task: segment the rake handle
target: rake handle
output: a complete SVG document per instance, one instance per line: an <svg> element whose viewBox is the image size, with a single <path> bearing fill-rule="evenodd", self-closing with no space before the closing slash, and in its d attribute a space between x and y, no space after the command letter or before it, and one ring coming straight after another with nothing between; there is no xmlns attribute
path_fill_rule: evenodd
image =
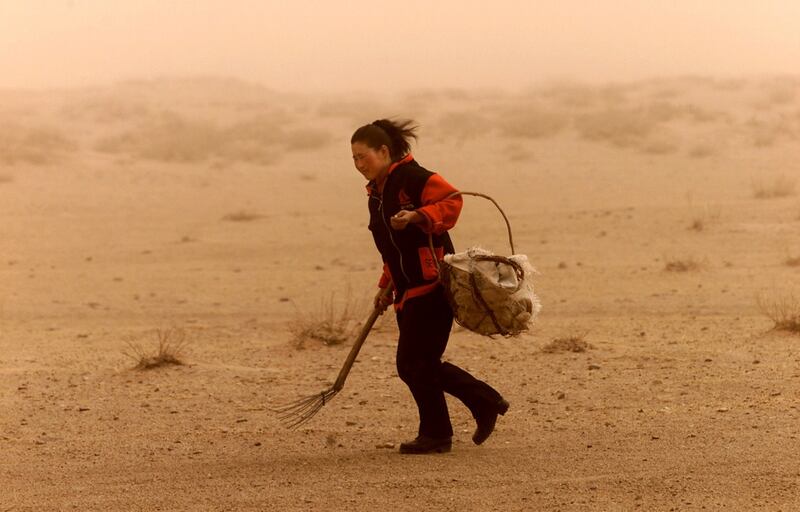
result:
<svg viewBox="0 0 800 512"><path fill-rule="evenodd" d="M376 305L363 326L350 351L341 369L333 386L333 391L338 392L343 388L345 381L359 353L361 348L378 317L383 313L383 310ZM392 290L391 284L381 290L380 297L388 297Z"/></svg>

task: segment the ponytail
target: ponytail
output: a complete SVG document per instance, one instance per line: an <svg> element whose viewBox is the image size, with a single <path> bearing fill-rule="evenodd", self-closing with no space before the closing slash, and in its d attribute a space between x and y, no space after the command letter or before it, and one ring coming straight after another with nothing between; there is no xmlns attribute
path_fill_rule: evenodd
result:
<svg viewBox="0 0 800 512"><path fill-rule="evenodd" d="M385 144L388 147L392 161L399 161L409 153L411 149L411 139L417 140L416 130L419 129L412 120L393 121L388 119L379 119L370 124L362 126L356 130L351 138L351 143L361 142L373 149L378 149Z"/></svg>

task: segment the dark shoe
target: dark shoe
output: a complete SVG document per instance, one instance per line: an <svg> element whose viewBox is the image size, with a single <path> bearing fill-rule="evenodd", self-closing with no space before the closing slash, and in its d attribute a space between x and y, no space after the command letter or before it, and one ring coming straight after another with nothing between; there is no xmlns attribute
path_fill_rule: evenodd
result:
<svg viewBox="0 0 800 512"><path fill-rule="evenodd" d="M486 441L493 432L497 419L498 415L504 415L507 411L510 405L509 402L501 398L495 405L494 410L489 411L476 417L477 428L472 438L473 442L477 445L479 445Z"/></svg>
<svg viewBox="0 0 800 512"><path fill-rule="evenodd" d="M400 444L399 453L404 454L418 454L441 453L445 453L451 451L452 441L452 437L438 438L433 438L421 435L412 441Z"/></svg>

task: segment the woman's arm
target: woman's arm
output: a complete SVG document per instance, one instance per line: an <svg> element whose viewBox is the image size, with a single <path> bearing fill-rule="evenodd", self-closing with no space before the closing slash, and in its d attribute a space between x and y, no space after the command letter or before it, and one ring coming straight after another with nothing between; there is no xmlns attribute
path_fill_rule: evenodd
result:
<svg viewBox="0 0 800 512"><path fill-rule="evenodd" d="M463 198L459 195L447 198L451 194L458 191L438 174L432 174L426 182L421 194L421 201L423 206L415 211L424 217L419 226L426 233L441 234L455 226L463 204Z"/></svg>

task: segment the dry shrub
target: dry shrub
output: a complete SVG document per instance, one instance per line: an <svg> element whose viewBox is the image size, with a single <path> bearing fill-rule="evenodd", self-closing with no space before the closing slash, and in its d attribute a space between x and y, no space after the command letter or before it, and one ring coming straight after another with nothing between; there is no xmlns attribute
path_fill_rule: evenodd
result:
<svg viewBox="0 0 800 512"><path fill-rule="evenodd" d="M796 179L783 175L779 175L770 183L765 183L759 179L752 182L753 197L757 199L768 199L788 197L795 194Z"/></svg>
<svg viewBox="0 0 800 512"><path fill-rule="evenodd" d="M542 352L547 353L562 353L567 352L580 353L595 348L591 344L585 341L586 333L582 334L565 337L555 338L541 349Z"/></svg>
<svg viewBox="0 0 800 512"><path fill-rule="evenodd" d="M704 217L697 217L692 220L692 221L688 229L700 232L704 230L705 228L705 221Z"/></svg>
<svg viewBox="0 0 800 512"><path fill-rule="evenodd" d="M784 261L785 265L792 267L800 267L800 256L793 256L789 255Z"/></svg>
<svg viewBox="0 0 800 512"><path fill-rule="evenodd" d="M796 333L800 333L800 300L791 291L790 293L766 295L766 293L762 293L757 296L757 303L759 308L763 314L772 320L774 324L773 329L778 330Z"/></svg>
<svg viewBox="0 0 800 512"><path fill-rule="evenodd" d="M683 259L676 259L672 258L666 260L664 270L670 272L686 272L698 270L702 268L702 264L691 256Z"/></svg>
<svg viewBox="0 0 800 512"><path fill-rule="evenodd" d="M169 365L181 365L185 364L182 359L185 346L186 334L184 330L179 328L156 329L157 345L154 350L148 350L141 345L130 341L126 342L129 350L123 353L132 359L137 363L134 369L143 370L147 370L161 367Z"/></svg>
<svg viewBox="0 0 800 512"><path fill-rule="evenodd" d="M711 208L706 204L702 212L696 213L691 222L688 228L689 230L693 230L698 232L703 231L710 222L719 220L721 215L719 208Z"/></svg>
<svg viewBox="0 0 800 512"><path fill-rule="evenodd" d="M355 300L349 288L345 292L344 300L337 304L335 292L322 298L316 311L297 311L294 319L289 325L289 329L292 335L291 343L298 349L304 349L307 341L316 341L328 346L338 345L352 339L360 323L356 316L362 311L361 301Z"/></svg>
<svg viewBox="0 0 800 512"><path fill-rule="evenodd" d="M58 129L50 127L26 127L9 123L3 122L0 126L0 163L11 165L19 162L37 165L44 165L59 162L66 154L76 150L77 145Z"/></svg>
<svg viewBox="0 0 800 512"><path fill-rule="evenodd" d="M0 174L0 184L5 183L10 183L14 180L13 176L4 174Z"/></svg>
<svg viewBox="0 0 800 512"><path fill-rule="evenodd" d="M225 215L222 219L223 221L238 222L248 222L258 220L265 217L265 216L257 213L245 211L236 212Z"/></svg>

